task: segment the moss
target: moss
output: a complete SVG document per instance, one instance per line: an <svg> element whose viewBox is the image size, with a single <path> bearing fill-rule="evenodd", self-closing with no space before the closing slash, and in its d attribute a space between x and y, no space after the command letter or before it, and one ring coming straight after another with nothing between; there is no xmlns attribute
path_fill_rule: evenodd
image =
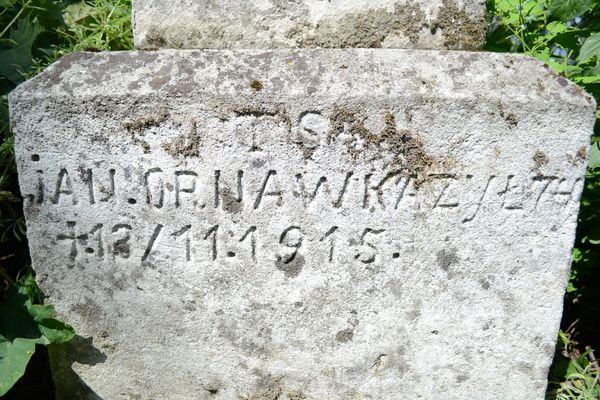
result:
<svg viewBox="0 0 600 400"><path fill-rule="evenodd" d="M147 129L158 126L169 117L169 113L165 110L159 110L155 115L143 116L127 120L123 123L123 127L131 134L132 142L142 147L145 153L150 153L150 146L148 142L142 138L144 136Z"/></svg>
<svg viewBox="0 0 600 400"><path fill-rule="evenodd" d="M425 22L425 15L419 5L409 3L404 5L396 4L393 13L384 9L379 9L345 15L339 20L329 20L323 21L316 25L307 27L307 23L304 22L287 30L286 37L295 40L297 47L320 48L381 48L385 39L391 35L403 33L414 46L419 38L419 33ZM305 32L314 31L310 36L304 36Z"/></svg>
<svg viewBox="0 0 600 400"><path fill-rule="evenodd" d="M141 133L145 130L155 126L159 125L168 118L169 114L166 110L160 110L154 115L143 116L128 120L123 123L123 125L128 131L136 133Z"/></svg>
<svg viewBox="0 0 600 400"><path fill-rule="evenodd" d="M381 133L375 134L365 127L363 122L364 118L360 114L338 106L333 109L330 128L328 135L329 142L335 141L343 133L349 134L350 139L344 139L350 153L356 158L364 150L371 150L381 158L386 154L394 154L391 163L393 168L404 171L408 174L422 176L425 171L434 164L433 158L427 154L419 137L408 129L398 129L395 117L392 113L388 112L384 115L385 126ZM362 148L358 146L360 141Z"/></svg>
<svg viewBox="0 0 600 400"><path fill-rule="evenodd" d="M460 9L454 0L444 0L440 9L436 20L432 23L431 27L432 33L440 29L444 38L444 46L449 49L475 50L480 49L485 41L487 26L484 19L478 20L472 19L470 14L464 8Z"/></svg>
<svg viewBox="0 0 600 400"><path fill-rule="evenodd" d="M199 153L199 145L200 139L197 131L196 124L194 121L186 136L179 136L169 143L163 143L163 149L174 158L185 157L183 158L198 157Z"/></svg>

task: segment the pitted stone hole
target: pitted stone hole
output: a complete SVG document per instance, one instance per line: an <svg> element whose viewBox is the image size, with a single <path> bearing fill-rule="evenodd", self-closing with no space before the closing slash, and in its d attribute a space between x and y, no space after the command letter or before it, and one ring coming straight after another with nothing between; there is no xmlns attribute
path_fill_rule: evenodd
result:
<svg viewBox="0 0 600 400"><path fill-rule="evenodd" d="M94 253L94 249L89 247L85 249L85 252L89 254L90 254Z"/></svg>
<svg viewBox="0 0 600 400"><path fill-rule="evenodd" d="M231 251L227 252L227 257L228 257L232 258L236 256L236 253Z"/></svg>
<svg viewBox="0 0 600 400"><path fill-rule="evenodd" d="M127 200L129 204L135 204L137 203L136 199L130 198Z"/></svg>
<svg viewBox="0 0 600 400"><path fill-rule="evenodd" d="M31 156L31 160L35 162L38 162L40 160L40 156L37 154L32 154Z"/></svg>
<svg viewBox="0 0 600 400"><path fill-rule="evenodd" d="M392 257L395 259L396 259L400 257L400 253L396 252L397 253L393 253Z"/></svg>

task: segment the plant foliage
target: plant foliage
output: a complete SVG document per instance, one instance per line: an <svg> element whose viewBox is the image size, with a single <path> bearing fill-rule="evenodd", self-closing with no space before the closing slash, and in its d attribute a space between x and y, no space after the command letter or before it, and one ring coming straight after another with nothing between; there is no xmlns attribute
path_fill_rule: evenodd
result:
<svg viewBox="0 0 600 400"><path fill-rule="evenodd" d="M33 275L27 275L9 290L3 302L0 306L0 396L4 395L24 373L30 358L34 353L36 344L64 343L72 339L75 333L72 327L53 318L54 314L54 306L36 304L40 296Z"/></svg>

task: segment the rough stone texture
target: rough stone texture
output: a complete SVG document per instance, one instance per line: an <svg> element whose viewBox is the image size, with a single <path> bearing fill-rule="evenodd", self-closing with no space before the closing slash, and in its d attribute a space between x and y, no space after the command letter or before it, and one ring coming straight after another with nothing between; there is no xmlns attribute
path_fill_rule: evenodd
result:
<svg viewBox="0 0 600 400"><path fill-rule="evenodd" d="M473 50L483 48L487 26L485 19L485 1L433 0L300 0L291 1L275 0L241 1L235 0L133 0L133 15L135 46L140 49L173 48L256 48L264 49L281 48L382 48L461 49Z"/></svg>
<svg viewBox="0 0 600 400"><path fill-rule="evenodd" d="M355 49L351 50L243 51L171 51L68 55L10 95L17 158L34 268L41 286L60 316L75 326L80 337L53 355L60 398L113 399L542 399L559 324L595 107L592 98L533 59L521 56L477 53Z"/></svg>

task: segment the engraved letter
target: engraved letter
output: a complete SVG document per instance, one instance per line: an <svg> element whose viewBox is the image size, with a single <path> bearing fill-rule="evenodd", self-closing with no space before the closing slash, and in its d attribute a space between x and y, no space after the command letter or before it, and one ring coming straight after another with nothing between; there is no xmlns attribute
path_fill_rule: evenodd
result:
<svg viewBox="0 0 600 400"><path fill-rule="evenodd" d="M212 234L211 251L211 258L214 262L215 261L217 257L217 233L219 226L220 225L215 225L209 229L204 237L204 240L207 240Z"/></svg>
<svg viewBox="0 0 600 400"><path fill-rule="evenodd" d="M277 197L277 203L276 201L277 206L281 206L282 202L282 192L277 187L270 191L266 191L272 176L276 176L277 172L274 170L270 170L267 174L264 181L262 186L259 192L254 205L254 209L258 209L263 198L267 196L273 196Z"/></svg>
<svg viewBox="0 0 600 400"><path fill-rule="evenodd" d="M244 241L246 237L250 236L251 252L251 256L253 261L256 261L256 243L255 234L256 228L255 226L251 226L242 237L239 241L240 243Z"/></svg>
<svg viewBox="0 0 600 400"><path fill-rule="evenodd" d="M38 175L37 196L36 204L42 204L44 200L45 184L42 170L35 170Z"/></svg>
<svg viewBox="0 0 600 400"><path fill-rule="evenodd" d="M115 169L109 169L109 177L108 188L100 183L99 186L99 191L105 195L98 200L102 202L106 202L114 197L115 191ZM89 200L90 204L95 204L95 190L93 178L94 175L92 169L89 168L82 172L82 178L83 182L87 184L88 188L88 192Z"/></svg>
<svg viewBox="0 0 600 400"><path fill-rule="evenodd" d="M171 234L171 236L176 237L177 237L181 236L185 234L186 238L185 237L186 251L186 261L190 261L191 259L190 238L189 229L190 231L191 225L186 225L181 229Z"/></svg>
<svg viewBox="0 0 600 400"><path fill-rule="evenodd" d="M131 250L129 242L131 237L130 233L132 229L131 225L127 224L117 224L112 228L111 232L114 234L120 234L120 231L125 230L124 236L114 241L112 245L112 253L114 257L119 256L125 259L130 258Z"/></svg>
<svg viewBox="0 0 600 400"><path fill-rule="evenodd" d="M314 191L311 193L306 193L304 180L302 174L298 174L295 176L298 189L293 192L296 197L302 197L305 201L305 205L307 199L309 203L314 202L320 192L324 192L329 195L332 191L331 186L326 176L321 176L317 182ZM337 195L335 198L330 199L331 203L334 208L340 208L345 194L352 176L353 176L353 172L347 172L345 178Z"/></svg>
<svg viewBox="0 0 600 400"><path fill-rule="evenodd" d="M146 199L148 204L157 208L162 208L164 199L164 180L162 176L162 170L159 168L152 168L146 172L144 178L144 182L146 189ZM161 174L158 178L158 182L152 183L153 179L151 179L153 174Z"/></svg>
<svg viewBox="0 0 600 400"><path fill-rule="evenodd" d="M183 170L184 171L175 171L175 206L176 208L180 207L180 193L194 193L196 189L196 180L197 176L196 172ZM188 182L187 183L186 187L181 187L184 180Z"/></svg>
<svg viewBox="0 0 600 400"><path fill-rule="evenodd" d="M75 194L74 196L71 180L67 171L64 167L58 172L56 187L54 195L52 199L52 204L58 204L60 199L60 195L67 195L72 196L72 204L75 205L77 204L77 200Z"/></svg>
<svg viewBox="0 0 600 400"><path fill-rule="evenodd" d="M489 189L492 181L496 178L493 174L488 180L484 189L483 192L475 205L475 209L470 217L465 217L462 221L462 223L470 222L471 221L475 218L479 211Z"/></svg>
<svg viewBox="0 0 600 400"><path fill-rule="evenodd" d="M75 261L77 255L77 251L75 231L76 222L72 221L67 221L68 234L57 234L57 241L71 241L71 246L70 250L69 257L71 261Z"/></svg>
<svg viewBox="0 0 600 400"><path fill-rule="evenodd" d="M365 241L366 236L369 234L377 235L386 231L384 229L374 230L370 228L366 228L363 232L361 236L360 245L364 247L368 248L367 252L364 252L364 254L358 253L355 255L355 259L357 259L363 263L368 264L373 263L376 259L378 252L377 248L372 244Z"/></svg>
<svg viewBox="0 0 600 400"><path fill-rule="evenodd" d="M281 235L279 243L294 250L291 255L285 256L281 256L277 255L276 258L278 262L283 261L283 264L287 264L293 261L297 255L300 248L303 242L303 234L301 230L298 226L292 226L285 229Z"/></svg>
<svg viewBox="0 0 600 400"><path fill-rule="evenodd" d="M329 262L333 261L334 248L335 244L335 238L334 233L338 230L338 226L334 226L328 230L323 236L320 240L320 241L324 241L326 238L330 237Z"/></svg>
<svg viewBox="0 0 600 400"><path fill-rule="evenodd" d="M147 260L150 254L153 249L155 243L163 227L163 225L159 224L157 224L152 234L146 249L142 257L142 262Z"/></svg>

